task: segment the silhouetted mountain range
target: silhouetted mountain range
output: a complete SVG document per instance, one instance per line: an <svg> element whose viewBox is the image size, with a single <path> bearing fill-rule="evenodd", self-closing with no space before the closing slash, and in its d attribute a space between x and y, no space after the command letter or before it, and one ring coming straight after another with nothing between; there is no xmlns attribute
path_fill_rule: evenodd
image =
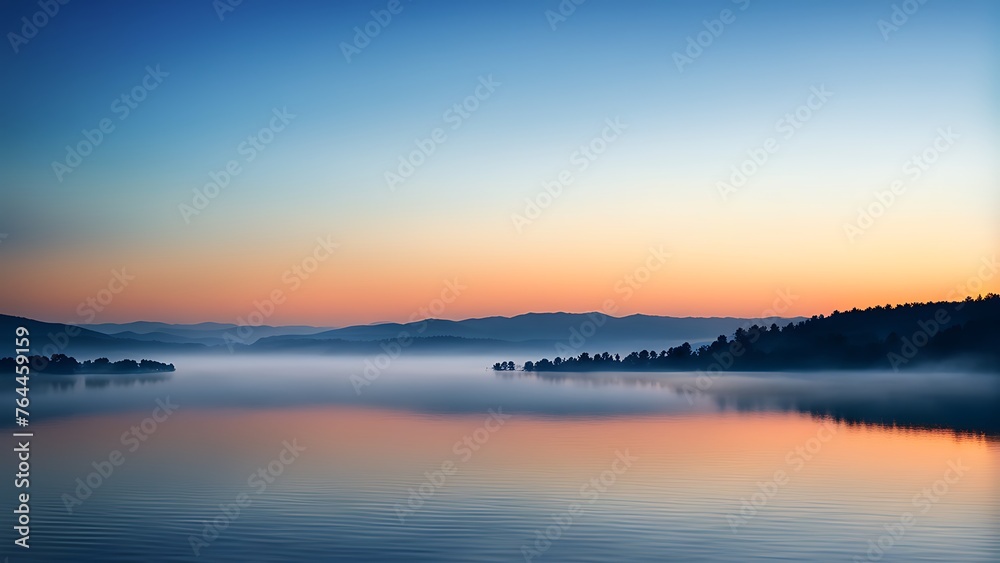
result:
<svg viewBox="0 0 1000 563"><path fill-rule="evenodd" d="M721 332L730 332L752 321L740 318L684 318L643 315L612 317L599 313L531 313L512 317L493 317L456 321L431 319L409 323L381 323L332 329L306 326L273 326L239 327L233 324L213 323L178 325L157 322L107 323L79 327L0 315L0 330L12 333L16 326L27 326L32 334L33 353L72 353L82 357L95 357L112 353L186 353L269 352L371 354L399 345L409 352L507 352L542 353L576 348L583 343L624 351L636 347L669 345L683 341L708 342ZM756 322L786 322L790 319L764 319Z"/></svg>
<svg viewBox="0 0 1000 563"><path fill-rule="evenodd" d="M408 349L415 351L484 351L503 350L523 352L541 352L576 348L584 342L607 348L625 350L636 346L667 345L685 340L707 341L720 331L730 331L751 321L738 318L683 318L640 315L613 317L599 313L530 313L513 317L491 317L458 321L432 319L403 324L395 323L355 326L330 330L306 336L283 335L263 338L254 346L258 349L311 349L322 348L314 341L327 341L332 349L342 350L351 347L343 342L380 342L389 345L406 340ZM785 321L789 319L767 319Z"/></svg>
<svg viewBox="0 0 1000 563"><path fill-rule="evenodd" d="M330 330L330 327L290 326L274 326L264 325L253 327L252 332L237 334L238 325L233 324L209 322L194 324L172 324L159 322L139 321L128 323L105 323L81 325L85 328L111 336L138 340L213 345L226 344L226 334L238 336L246 344L251 344L261 338L278 335L308 335Z"/></svg>
<svg viewBox="0 0 1000 563"><path fill-rule="evenodd" d="M1000 372L1000 296L990 295L958 302L938 302L880 306L841 313L836 311L828 317L820 315L804 321L790 322L784 326L759 324L737 329L731 339L721 334L713 343L696 347L688 343L666 349L636 351L623 357L607 352L592 355L588 353L524 363L524 371L584 371L645 370L678 371L705 370L710 372L731 371L845 369L907 369L930 366L944 366L981 371ZM496 371L514 370L517 366L509 360L493 365Z"/></svg>
<svg viewBox="0 0 1000 563"><path fill-rule="evenodd" d="M206 346L194 343L176 342L145 341L108 335L79 326L45 322L16 316L0 315L0 332L13 335L16 328L22 326L27 328L30 334L31 352L49 356L59 353L93 358L112 353L124 353L141 354L198 352L206 350Z"/></svg>

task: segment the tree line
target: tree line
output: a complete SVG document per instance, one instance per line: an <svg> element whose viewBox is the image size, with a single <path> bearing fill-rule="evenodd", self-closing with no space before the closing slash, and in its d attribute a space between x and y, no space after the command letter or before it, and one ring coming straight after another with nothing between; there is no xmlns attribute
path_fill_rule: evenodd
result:
<svg viewBox="0 0 1000 563"><path fill-rule="evenodd" d="M617 370L686 371L698 370L733 371L751 371L801 369L904 369L937 362L961 361L963 366L975 369L1000 372L1000 295L990 294L955 302L933 302L878 306L841 312L835 310L830 316L818 315L796 323L790 322L782 327L773 322L769 327L755 324L737 329L731 337L722 334L714 341L695 348L688 342L659 351L651 350L634 351L624 356L607 352L595 353L582 352L577 356L524 362L523 371L613 371ZM517 369L512 361L494 363L494 370L505 371Z"/></svg>
<svg viewBox="0 0 1000 563"><path fill-rule="evenodd" d="M27 357L33 372L57 374L106 373L145 373L172 372L176 370L173 364L144 359L138 362L131 359L124 359L112 362L106 357L80 362L75 358L62 354L53 354L50 358L35 355ZM0 373L13 373L16 365L15 357L0 358ZM33 366L45 366L40 369Z"/></svg>

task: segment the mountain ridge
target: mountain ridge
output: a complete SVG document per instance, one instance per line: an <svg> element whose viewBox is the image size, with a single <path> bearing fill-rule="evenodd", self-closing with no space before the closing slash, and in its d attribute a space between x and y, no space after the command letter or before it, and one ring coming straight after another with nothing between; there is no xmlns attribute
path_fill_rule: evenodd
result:
<svg viewBox="0 0 1000 563"><path fill-rule="evenodd" d="M529 312L509 317L497 315L459 320L433 318L404 323L392 322L331 328L293 325L287 327L267 325L249 327L249 338L236 325L220 323L176 324L147 321L69 325L0 314L0 330L13 330L15 326L27 325L35 337L34 344L38 346L54 343L58 352L72 351L86 357L88 352L106 353L111 351L196 352L257 350L290 351L324 348L316 341L328 341L328 349L347 352L353 342L358 350L371 351L370 343L437 338L442 340L420 342L415 348L446 348L449 343L456 349L481 348L488 342L491 349L503 346L541 350L560 344L596 346L620 348L625 345L662 347L681 340L705 340L753 322L794 322L802 317L757 319L733 317L675 317L641 314L616 317L601 313Z"/></svg>

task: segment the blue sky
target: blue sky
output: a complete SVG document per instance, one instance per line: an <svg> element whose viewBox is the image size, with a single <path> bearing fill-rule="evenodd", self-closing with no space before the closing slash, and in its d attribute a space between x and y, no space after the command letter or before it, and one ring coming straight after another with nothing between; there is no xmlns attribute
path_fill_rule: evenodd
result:
<svg viewBox="0 0 1000 563"><path fill-rule="evenodd" d="M870 250L845 252L838 266L850 268L913 253L897 244L920 234L921 217L932 215L955 235L938 253L967 248L969 261L993 249L997 236L997 31L1000 6L994 2L928 0L886 39L877 25L901 2L730 2L585 1L553 30L545 11L560 9L557 1L461 2L403 0L402 9L348 64L341 48L389 2L272 2L245 0L220 20L210 2L69 2L26 43L0 51L8 79L1 88L3 113L0 231L9 233L4 259L16 264L71 251L114 262L139 261L149 253L177 256L211 249L219 255L263 246L278 257L295 241L333 230L376 255L399 247L398 233L421 230L422 251L436 274L463 255L450 234L474 229L481 251L516 263L519 244L587 257L586 232L599 225L602 251L621 254L662 239L683 248L701 225L715 235L699 237L716 245L757 232L747 243L763 248L787 237L828 250L846 245L841 226L899 174L904 160L928 146L941 126L960 132L959 144L893 212L892 226L872 231ZM550 179L569 166L572 151L598 134L609 117L628 123L627 133L522 237L513 236L510 217ZM720 202L716 185L775 129L776 121L805 102L817 85L835 93L731 202ZM296 119L189 225L177 208L233 157L243 139L267 125L274 108L286 108ZM501 85L397 191L387 189L385 177L421 138L446 125L442 114L474 92L481 77L491 77ZM69 146L107 117L116 129L60 183L51 169ZM736 18L680 73L672 56L728 8ZM149 65L170 74L122 121L111 110L114 99L141 83ZM1 12L6 32L20 33L21 20L40 10L36 2L7 2ZM759 256L756 263L767 271L770 257ZM629 218L600 223L603 214ZM803 235L800 222L817 231Z"/></svg>

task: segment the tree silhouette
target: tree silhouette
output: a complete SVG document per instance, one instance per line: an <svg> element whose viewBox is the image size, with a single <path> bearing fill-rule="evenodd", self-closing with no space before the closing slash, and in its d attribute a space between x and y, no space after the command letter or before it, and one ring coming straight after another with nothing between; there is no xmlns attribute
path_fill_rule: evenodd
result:
<svg viewBox="0 0 1000 563"><path fill-rule="evenodd" d="M592 354L583 351L578 357L547 359L525 363L525 371L650 370L733 370L740 371L802 369L904 369L932 362L953 361L971 369L1000 372L1000 296L992 293L958 302L905 303L898 305L879 305L862 310L857 308L828 315L814 315L809 319L780 328L775 322L769 327L755 325L737 328L731 340L724 335L695 349L688 341L656 354L655 349L632 352L623 357L605 352ZM507 362L502 369L513 369L513 362Z"/></svg>

